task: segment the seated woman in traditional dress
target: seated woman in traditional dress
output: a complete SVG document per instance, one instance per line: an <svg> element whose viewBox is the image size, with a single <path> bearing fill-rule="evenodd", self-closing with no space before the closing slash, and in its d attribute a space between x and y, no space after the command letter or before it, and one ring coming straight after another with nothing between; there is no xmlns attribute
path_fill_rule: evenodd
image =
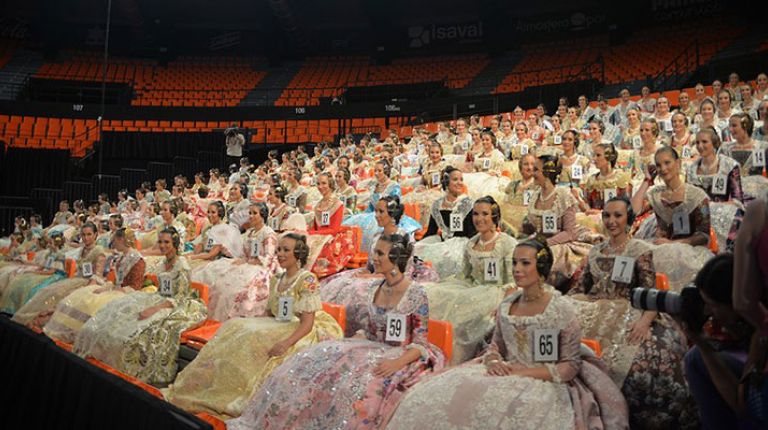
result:
<svg viewBox="0 0 768 430"><path fill-rule="evenodd" d="M712 127L700 130L696 135L696 147L701 157L688 166L686 174L687 183L698 187L706 192L710 200L710 206L712 225L717 236L719 251L724 252L733 252L734 241L743 215L743 203L745 199L742 188L739 163L728 156L717 153L721 145L720 137Z"/></svg>
<svg viewBox="0 0 768 430"><path fill-rule="evenodd" d="M663 181L663 185L656 185L648 188L655 179L650 172L646 172L646 179L632 198L633 211L641 213L650 208L655 216L648 218L635 236L652 242L659 246L654 247L654 263L656 270L668 276L671 289L678 290L691 281L704 264L712 255L708 248L711 225L708 195L701 189L693 185L684 183L680 176L681 162L676 151L670 147L663 147L656 151L654 168Z"/></svg>
<svg viewBox="0 0 768 430"><path fill-rule="evenodd" d="M533 172L536 162L536 156L530 153L521 157L518 161L518 166L521 179L513 180L506 186L504 199L500 204L502 212L502 219L503 229L511 235L514 236L522 230L523 219L527 213L527 207L533 194L539 187L535 182L533 176Z"/></svg>
<svg viewBox="0 0 768 430"><path fill-rule="evenodd" d="M694 123L691 127L691 130L694 134L703 129L710 127L714 128L717 132L719 136L722 136L723 129L720 125L715 116L716 112L716 108L714 102L709 98L705 98L699 106L699 112Z"/></svg>
<svg viewBox="0 0 768 430"><path fill-rule="evenodd" d="M372 247L368 253L368 262L366 266L358 269L343 271L322 280L320 291L322 301L345 305L352 303L358 303L366 297L369 291L376 283L381 281L382 277L374 272L373 260L374 250ZM384 196L376 203L375 215L378 226L382 230L374 236L374 245L381 235L399 234L407 237L413 242L413 235L408 233L398 226L404 212L404 207L397 196ZM418 282L436 281L440 276L432 269L426 267L417 259L412 259L407 266L406 275Z"/></svg>
<svg viewBox="0 0 768 430"><path fill-rule="evenodd" d="M242 236L244 246L244 258L232 261L233 266L227 276L234 276L239 281L228 283L232 290L230 294L234 294L234 298L229 294L225 301L233 300L227 318L238 317L263 316L266 312L269 280L279 271L276 253L278 241L277 234L266 223L269 211L265 203L258 202L250 204L249 211L249 223L250 227Z"/></svg>
<svg viewBox="0 0 768 430"><path fill-rule="evenodd" d="M639 149L635 149L630 157L628 170L632 173L633 183L633 189L638 189L644 177L649 165L654 165L654 158L656 151L662 146L658 141L659 129L658 124L651 118L642 121L640 131L640 136L642 145Z"/></svg>
<svg viewBox="0 0 768 430"><path fill-rule="evenodd" d="M213 227L203 232L202 243L206 244L199 254L193 254L190 258L206 258L205 264L195 266L191 275L191 280L209 285L210 298L208 305L210 318L222 321L239 316L264 315L268 292L268 283L276 268L269 255L264 255L263 265L261 259L252 261L253 264L242 264L242 260L254 256L254 249L248 249L256 243L268 253L269 249L263 242L253 241L246 243L235 226L223 222L223 205L215 201L209 208L209 220ZM264 235L269 236L270 230L263 230L264 226L262 215L265 210L253 205L249 212L250 220L260 225ZM258 234L249 229L252 238ZM263 251L258 249L259 254Z"/></svg>
<svg viewBox="0 0 768 430"><path fill-rule="evenodd" d="M593 163L598 172L588 176L581 186L585 194L583 199L580 194L575 193L574 196L578 200L580 209L585 212L591 213L593 210L597 213L604 208L604 202L615 196L631 196L632 187L630 173L615 169L616 164L618 157L618 153L612 144L600 144L595 147L593 151Z"/></svg>
<svg viewBox="0 0 768 430"><path fill-rule="evenodd" d="M420 219L418 220L422 226L427 226L429 219L429 211L433 202L440 198L442 194L440 191L441 178L440 180L441 171L448 165L443 159L443 153L442 146L435 142L429 145L429 158L423 161L420 167L421 181L421 186L402 198L402 203L418 203L420 210Z"/></svg>
<svg viewBox="0 0 768 430"><path fill-rule="evenodd" d="M564 187L555 187L554 183L558 177L562 177L562 168L554 156L545 155L538 158L534 171L534 179L541 189L534 193L528 206L528 213L524 221L523 232L527 234L541 234L547 237L547 242L553 253L555 262L548 281L553 286L567 292L573 275L592 246L582 241L585 232L576 224L576 215L578 208L578 203L569 189Z"/></svg>
<svg viewBox="0 0 768 430"><path fill-rule="evenodd" d="M21 261L17 263L13 262L2 266L0 273L0 311L10 314L15 313L21 306L27 302L40 290L55 282L64 279L67 275L63 272L65 259L63 248L65 240L61 233L55 233L49 238L43 238L46 244L45 249L36 252L35 259L31 262Z"/></svg>
<svg viewBox="0 0 768 430"><path fill-rule="evenodd" d="M388 429L413 429L428 428L451 429L585 429L589 428L628 429L627 406L622 394L603 369L603 365L590 356L581 356L580 345L582 336L576 313L570 303L545 282L553 263L553 255L545 244L530 240L517 245L513 253L514 278L519 289L504 300L498 308L492 343L483 357L436 375L415 386L405 395L389 424Z"/></svg>
<svg viewBox="0 0 768 430"><path fill-rule="evenodd" d="M83 225L80 235L83 245L77 252L77 269L75 277L60 280L52 283L38 290L14 315L13 320L21 324L40 329L48 322L58 303L74 291L90 283L104 283L106 260L106 251L95 243L97 228L93 223L88 222Z"/></svg>
<svg viewBox="0 0 768 430"><path fill-rule="evenodd" d="M73 352L84 358L93 357L114 368L148 383L160 386L170 383L176 375L178 354L181 333L206 319L206 306L190 288L190 267L185 258L181 256L181 237L174 227L168 227L158 234L158 243L165 259L158 275L159 284L157 293L136 292L124 295L108 303L92 316L82 327L75 339Z"/></svg>
<svg viewBox="0 0 768 430"><path fill-rule="evenodd" d="M370 249L374 244L373 239L376 233L380 231L376 224L376 218L374 212L376 204L381 197L388 195L402 198L400 185L396 182L390 179L391 169L389 162L385 160L380 160L375 163L374 174L375 179L370 183L370 198L367 209L362 213L351 216L344 220L343 225L347 225L351 226L356 225L360 227L363 235L361 246L361 250ZM422 228L421 224L417 221L407 216L403 216L398 225L401 228L409 235Z"/></svg>
<svg viewBox="0 0 768 430"><path fill-rule="evenodd" d="M333 428L378 429L385 427L388 418L405 391L431 370L441 368L443 363L442 354L428 343L427 336L428 321L430 316L427 295L422 286L408 279L404 272L411 255L410 241L407 237L396 235L382 235L376 244L373 259L376 272L385 276L384 280L370 292L365 302L348 307L347 334L355 334L350 339L324 342L291 357L273 372L251 399L239 419L228 421L226 426L231 430L257 428L300 428L329 429Z"/></svg>
<svg viewBox="0 0 768 430"><path fill-rule="evenodd" d="M476 232L471 216L473 201L469 196L463 194L463 175L461 171L449 165L441 173L441 184L444 195L432 204L430 211L430 218L425 238L416 244L414 248L414 254L423 260L432 262L434 268L442 279L459 273L466 243Z"/></svg>
<svg viewBox="0 0 768 430"><path fill-rule="evenodd" d="M186 243L187 237L185 225L176 220L179 214L179 207L171 201L167 201L160 204L160 215L162 221L156 224L154 229L144 234L137 234L138 238L141 243L142 253L146 257L147 269L147 273L155 273L155 267L159 267L162 262L162 254L157 243L157 239L159 232L168 227L173 226L179 233L181 237L182 245Z"/></svg>
<svg viewBox="0 0 768 430"><path fill-rule="evenodd" d="M331 316L322 311L316 276L303 267L309 255L309 248L303 235L287 232L279 240L277 257L283 272L270 280L268 307L269 314L258 318L235 318L222 325L214 338L201 349L198 355L178 376L175 381L164 393L166 400L184 409L194 412L208 412L223 418L239 417L248 400L275 368L288 358L310 346L328 339L337 339L343 336L341 328Z"/></svg>
<svg viewBox="0 0 768 430"><path fill-rule="evenodd" d="M563 153L558 160L561 167L561 173L556 180L556 186L569 187L576 186L580 184L589 170L590 162L589 158L577 152L579 146L579 138L577 132L573 130L566 130L562 136L562 149Z"/></svg>
<svg viewBox="0 0 768 430"><path fill-rule="evenodd" d="M672 131L667 141L669 145L675 149L683 160L689 164L696 158L698 158L698 153L695 144L695 136L689 132L688 127L689 121L687 116L683 112L676 111L671 117Z"/></svg>
<svg viewBox="0 0 768 430"><path fill-rule="evenodd" d="M144 280L145 264L141 255L135 248L136 237L131 229L122 227L115 232L113 239L113 247L117 254L117 258L111 262L115 277L114 284L108 282L102 285L98 283L86 286L75 291L59 302L50 320L43 328L43 332L48 336L66 343L73 343L77 334L83 326L97 311L110 302L121 297L127 292L131 292L141 289Z"/></svg>
<svg viewBox="0 0 768 430"><path fill-rule="evenodd" d="M330 173L320 173L315 178L317 189L322 197L311 212L312 218L308 231L311 240L316 236L329 236L324 242L323 247L310 270L319 277L325 277L336 273L342 270L355 254L354 238L351 231L347 228L342 229L342 223L344 215L344 205L335 193L336 185Z"/></svg>
<svg viewBox="0 0 768 430"><path fill-rule="evenodd" d="M729 120L730 135L734 138L731 143L725 143L720 147L719 154L727 156L737 161L740 167L740 174L745 195L745 202L761 196L768 187L768 180L764 176L768 154L768 142L755 140L751 137L754 129L754 120L747 113L736 113Z"/></svg>
<svg viewBox="0 0 768 430"><path fill-rule="evenodd" d="M278 183L271 187L267 199L270 208L270 212L267 224L276 232L281 232L285 230L290 223L288 223L288 219L299 212L293 207L286 204L285 200L287 193L286 189Z"/></svg>
<svg viewBox="0 0 768 430"><path fill-rule="evenodd" d="M490 132L481 132L482 150L476 155L474 163L474 172L484 172L495 176L499 175L506 160L503 154L497 149L496 136Z"/></svg>
<svg viewBox="0 0 768 430"><path fill-rule="evenodd" d="M301 213L306 213L307 195L307 190L300 182L303 175L301 170L296 169L286 174L287 184L285 185L286 193L286 197L285 201L288 205L296 209Z"/></svg>
<svg viewBox="0 0 768 430"><path fill-rule="evenodd" d="M337 195L345 207L344 212L345 217L353 214L357 212L357 192L354 187L350 185L351 178L351 174L349 169L345 167L339 167L333 177L335 179L337 187Z"/></svg>
<svg viewBox="0 0 768 430"><path fill-rule="evenodd" d="M635 217L627 196L612 197L602 209L602 220L608 239L592 248L584 265L581 275L567 297L575 309L584 337L596 340L600 343L609 373L628 401L632 428L695 428L699 423L683 374L682 360L687 348L684 337L667 314L634 309L630 304L630 291L634 288L655 288L655 272L651 245L641 240L630 239L628 232Z"/></svg>
<svg viewBox="0 0 768 430"><path fill-rule="evenodd" d="M640 149L642 146L642 141L640 135L641 119L639 110L633 107L627 111L627 121L626 128L624 131L620 145L621 150L627 150Z"/></svg>
<svg viewBox="0 0 768 430"><path fill-rule="evenodd" d="M500 207L492 197L486 196L475 201L472 210L472 220L477 234L468 241L463 249L463 260L460 271L456 277L445 279L438 283L431 283L423 285L429 295L432 318L450 321L453 328L453 355L452 362L458 364L476 356L493 327L493 319L492 314L503 298L506 290L513 286L511 263L511 254L517 242L507 234L497 231L501 220Z"/></svg>

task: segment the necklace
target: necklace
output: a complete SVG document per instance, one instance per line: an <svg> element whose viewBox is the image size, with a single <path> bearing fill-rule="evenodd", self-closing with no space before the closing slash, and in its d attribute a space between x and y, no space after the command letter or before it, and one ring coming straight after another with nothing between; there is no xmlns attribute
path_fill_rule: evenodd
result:
<svg viewBox="0 0 768 430"><path fill-rule="evenodd" d="M522 295L522 300L525 302L533 302L541 298L544 294L544 290L539 285L539 290L538 294L525 295L525 290Z"/></svg>
<svg viewBox="0 0 768 430"><path fill-rule="evenodd" d="M547 201L552 198L555 194L556 192L556 188L553 188L552 192L546 196L545 197L542 193L541 197L541 201Z"/></svg>
<svg viewBox="0 0 768 430"><path fill-rule="evenodd" d="M629 241L629 237L625 237L625 239L620 243L614 246L614 245L609 242L608 243L606 248L606 252L607 251L613 254L620 254L620 250L621 252L625 247Z"/></svg>
<svg viewBox="0 0 768 430"><path fill-rule="evenodd" d="M718 158L716 154L713 158L713 162L711 163L705 163L704 157L703 159L702 157L701 167L703 172L710 173L715 172L717 169L718 162Z"/></svg>
<svg viewBox="0 0 768 430"><path fill-rule="evenodd" d="M496 240L499 235L499 232L494 232L493 236L488 240L486 241L481 238L483 237L478 238L478 244L482 247L484 247L492 243Z"/></svg>
<svg viewBox="0 0 768 430"><path fill-rule="evenodd" d="M684 187L685 183L681 181L680 185L675 188L671 188L670 186L670 192L673 194L677 192L679 190Z"/></svg>

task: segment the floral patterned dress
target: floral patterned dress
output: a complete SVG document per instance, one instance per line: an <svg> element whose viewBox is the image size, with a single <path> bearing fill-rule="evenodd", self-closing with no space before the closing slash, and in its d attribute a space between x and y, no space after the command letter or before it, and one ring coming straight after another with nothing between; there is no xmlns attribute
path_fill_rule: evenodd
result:
<svg viewBox="0 0 768 430"><path fill-rule="evenodd" d="M182 332L205 320L207 314L205 305L189 287L190 266L184 257L177 257L172 267L164 261L164 271L157 276L161 279L170 279L170 291L166 293L147 293L139 291L127 294L106 304L86 322L76 336L73 351L81 357L93 357L125 373L151 384L166 385L176 377L178 351ZM173 307L160 309L148 318L139 319L141 312L169 301Z"/></svg>
<svg viewBox="0 0 768 430"><path fill-rule="evenodd" d="M519 376L490 376L480 358L436 375L419 384L406 394L389 424L388 429L423 429L432 428L449 430L514 429L540 430L547 429L628 429L626 404L619 390L602 369L600 362L580 355L581 332L573 307L549 286L553 295L543 312L534 316L517 316L509 314L510 306L521 297L522 292L516 292L505 299L499 307L496 326L489 352L500 354L503 361L526 368L546 367L553 381ZM557 330L558 355L556 359L544 362L536 361L534 354L536 332L542 330Z"/></svg>
<svg viewBox="0 0 768 430"><path fill-rule="evenodd" d="M590 252L581 276L565 300L569 301L574 308L585 338L596 340L600 343L610 376L621 389L629 405L631 428L697 428L698 416L683 373L683 358L688 348L684 337L668 315L660 313L650 326L651 338L637 345L628 344L627 338L631 330L631 324L639 320L643 312L632 307L630 303L630 291L634 288L655 288L655 272L651 245L639 240L630 240L619 255L609 251L607 242L596 245ZM630 283L614 282L611 278L617 256L632 258L634 262Z"/></svg>
<svg viewBox="0 0 768 430"><path fill-rule="evenodd" d="M269 295L268 287L270 280L279 270L276 252L278 239L276 233L266 225L258 230L250 228L242 236L245 247L245 257L247 264L232 266L228 276L236 276L240 279L248 279L245 288L238 288L235 284L234 300L226 318L257 316L263 316L266 311L266 301ZM259 264L255 264L254 257L258 257ZM222 297L225 301L231 299ZM258 255L254 255L254 250Z"/></svg>
<svg viewBox="0 0 768 430"><path fill-rule="evenodd" d="M268 306L273 315L277 315L277 309L280 297L291 297L293 301L293 314L289 321L279 321L272 316L253 318L233 318L222 325L214 336L200 351L198 355L178 376L174 382L164 393L166 400L184 409L194 412L206 412L224 418L238 417L253 394L274 369L278 367L285 359L308 347L324 340L341 338L343 333L337 322L329 315L322 311L322 306L317 290L317 277L303 268L283 291L277 291L284 274L276 276L271 279ZM314 325L310 332L280 356L269 357L268 352L276 343L290 336L299 325L298 315L303 312L315 312Z"/></svg>
<svg viewBox="0 0 768 430"><path fill-rule="evenodd" d="M426 292L418 283L412 283L396 306L391 310L374 305L374 296L378 288L371 291L366 303L350 306L347 333L365 334L365 339L350 338L338 341L323 342L291 357L275 370L255 395L239 420L230 421L226 424L230 430L257 428L262 429L380 429L384 427L402 395L426 373L443 367L443 355L429 344L427 338L427 324L429 317L429 306ZM381 360L398 358L410 347L421 351L421 357L387 378L374 376L373 371ZM402 315L406 322L404 341L386 341L387 316L391 313Z"/></svg>
<svg viewBox="0 0 768 430"><path fill-rule="evenodd" d="M311 271L321 278L341 271L352 258L355 252L355 239L352 230L341 226L344 215L344 204L335 197L330 207L322 206L322 202L317 204L312 212L313 216L311 227L308 231L310 235L325 235L330 237L320 251Z"/></svg>
<svg viewBox="0 0 768 430"><path fill-rule="evenodd" d="M208 285L210 297L208 307L210 318L222 321L239 316L260 316L265 314L269 279L273 276L277 267L274 261L276 237L270 227L264 226L257 232L251 228L241 236L235 227L225 224L219 224L203 234L204 246L221 245L224 253L234 258L218 258L195 267L192 272L191 280ZM236 264L236 259L245 259L251 256L254 243L259 243L260 260L262 264ZM212 230L222 226L218 232Z"/></svg>

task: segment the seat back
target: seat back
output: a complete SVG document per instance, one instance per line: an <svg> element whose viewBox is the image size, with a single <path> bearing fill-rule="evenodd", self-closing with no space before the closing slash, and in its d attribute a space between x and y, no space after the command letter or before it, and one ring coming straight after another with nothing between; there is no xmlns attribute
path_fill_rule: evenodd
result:
<svg viewBox="0 0 768 430"><path fill-rule="evenodd" d="M581 339L581 341L582 345L583 344L593 351L598 358L602 357L602 352L600 344L597 340L585 338Z"/></svg>
<svg viewBox="0 0 768 430"><path fill-rule="evenodd" d="M663 273L657 272L656 275L656 288L660 290L665 290L665 291L670 289L669 283L667 275Z"/></svg>
<svg viewBox="0 0 768 430"><path fill-rule="evenodd" d="M331 303L323 302L322 305L324 311L330 315L335 319L342 329L343 332L346 328L346 311L345 306Z"/></svg>
<svg viewBox="0 0 768 430"><path fill-rule="evenodd" d="M441 349L447 361L449 361L452 355L452 343L453 331L452 326L449 322L433 319L429 319L428 326L428 341Z"/></svg>
<svg viewBox="0 0 768 430"><path fill-rule="evenodd" d="M65 260L65 264L64 266L66 275L68 278L72 278L76 276L77 272L77 264L75 260L73 259L69 259L69 258Z"/></svg>

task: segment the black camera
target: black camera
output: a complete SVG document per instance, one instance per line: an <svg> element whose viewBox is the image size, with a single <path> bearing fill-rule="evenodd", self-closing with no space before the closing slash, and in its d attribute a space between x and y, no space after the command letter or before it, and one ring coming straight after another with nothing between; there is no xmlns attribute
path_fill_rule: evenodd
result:
<svg viewBox="0 0 768 430"><path fill-rule="evenodd" d="M231 127L224 130L224 132L225 136L230 137L235 136L237 133L238 129L235 127Z"/></svg>
<svg viewBox="0 0 768 430"><path fill-rule="evenodd" d="M656 311L673 315L679 315L692 331L700 331L707 319L704 313L704 303L697 287L693 284L689 284L678 293L664 290L640 288L633 288L630 292L631 303L632 307L643 310Z"/></svg>

